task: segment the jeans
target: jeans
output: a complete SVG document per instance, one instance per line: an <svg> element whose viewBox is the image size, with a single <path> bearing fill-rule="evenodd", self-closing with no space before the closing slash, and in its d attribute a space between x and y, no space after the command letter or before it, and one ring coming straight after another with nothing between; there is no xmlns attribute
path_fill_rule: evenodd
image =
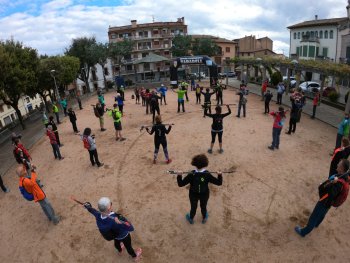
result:
<svg viewBox="0 0 350 263"><path fill-rule="evenodd" d="M52 146L53 152L56 160L57 158L60 159L62 158L60 153L59 146L58 144L51 144Z"/></svg>
<svg viewBox="0 0 350 263"><path fill-rule="evenodd" d="M200 104L201 102L201 94L197 94L196 92L196 104Z"/></svg>
<svg viewBox="0 0 350 263"><path fill-rule="evenodd" d="M56 119L58 124L60 123L59 117L59 113L57 112L55 112Z"/></svg>
<svg viewBox="0 0 350 263"><path fill-rule="evenodd" d="M54 132L56 139L58 145L61 146L61 144L59 134L57 130L56 132Z"/></svg>
<svg viewBox="0 0 350 263"><path fill-rule="evenodd" d="M247 116L246 115L246 104L241 104L243 103L239 102L238 107L238 112L237 116L240 117L241 108L243 107L243 117Z"/></svg>
<svg viewBox="0 0 350 263"><path fill-rule="evenodd" d="M94 167L95 163L98 165L100 165L100 163L98 157L97 149L93 150L89 150L89 154L91 163Z"/></svg>
<svg viewBox="0 0 350 263"><path fill-rule="evenodd" d="M193 219L196 213L198 202L199 200L200 202L201 211L203 219L205 218L207 211L207 204L209 197L209 191L205 193L194 193L190 191L189 193L189 197L191 206L190 214L190 218Z"/></svg>
<svg viewBox="0 0 350 263"><path fill-rule="evenodd" d="M182 105L182 111L185 112L184 104L184 100L182 99L178 99L178 111L176 112L180 112L180 105Z"/></svg>
<svg viewBox="0 0 350 263"><path fill-rule="evenodd" d="M116 249L120 252L122 252L122 250L120 245L121 241L124 245L129 255L133 256L131 257L135 257L137 256L133 248L132 249L131 241L131 237L129 233L124 239L118 240L119 239L114 239L114 244Z"/></svg>
<svg viewBox="0 0 350 263"><path fill-rule="evenodd" d="M296 129L296 127L297 119L292 117L291 117L289 121L289 128L288 133L291 134L291 132L295 133Z"/></svg>
<svg viewBox="0 0 350 263"><path fill-rule="evenodd" d="M43 198L45 199L38 201L41 207L45 214L48 218L49 220L54 222L54 223L58 221L58 217L55 214L54 210L49 202L47 198Z"/></svg>
<svg viewBox="0 0 350 263"><path fill-rule="evenodd" d="M338 133L336 138L336 142L335 149L339 148L341 146L341 142L343 137L344 136Z"/></svg>
<svg viewBox="0 0 350 263"><path fill-rule="evenodd" d="M282 128L277 128L273 127L272 136L273 139L271 147L272 146L274 148L279 148L280 138L280 136Z"/></svg>
<svg viewBox="0 0 350 263"><path fill-rule="evenodd" d="M317 203L308 221L307 225L303 228L301 230L301 234L302 236L306 236L308 234L312 231L314 227L318 227L321 223L329 210L329 207L325 207L321 202L317 202Z"/></svg>

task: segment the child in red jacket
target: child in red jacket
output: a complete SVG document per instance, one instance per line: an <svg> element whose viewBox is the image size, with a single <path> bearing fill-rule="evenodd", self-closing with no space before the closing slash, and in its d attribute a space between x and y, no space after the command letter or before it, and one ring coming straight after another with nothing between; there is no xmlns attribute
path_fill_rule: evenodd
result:
<svg viewBox="0 0 350 263"><path fill-rule="evenodd" d="M286 117L286 112L283 107L279 107L279 111L270 113L274 118L273 129L272 134L272 138L273 138L271 146L267 146L270 150L279 149L280 137L281 131L283 127Z"/></svg>

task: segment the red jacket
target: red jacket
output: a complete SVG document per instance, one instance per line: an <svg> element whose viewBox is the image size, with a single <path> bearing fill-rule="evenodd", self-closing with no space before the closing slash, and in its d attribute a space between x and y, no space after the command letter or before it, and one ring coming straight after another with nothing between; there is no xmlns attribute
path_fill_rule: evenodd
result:
<svg viewBox="0 0 350 263"><path fill-rule="evenodd" d="M313 99L313 106L318 106L319 103L320 95L318 94L319 95L315 95Z"/></svg>
<svg viewBox="0 0 350 263"><path fill-rule="evenodd" d="M47 130L46 136L47 135L49 137L51 145L52 144L57 144L57 141L55 133L53 131Z"/></svg>
<svg viewBox="0 0 350 263"><path fill-rule="evenodd" d="M285 117L283 117L282 118L281 113L277 112L270 112L270 116L271 114L274 118L274 120L273 127L275 128L279 128L281 129L283 127L285 119Z"/></svg>
<svg viewBox="0 0 350 263"><path fill-rule="evenodd" d="M32 159L27 149L20 143L19 142L16 146L15 152L18 153L19 149L20 150L22 151L25 158L29 160L31 160Z"/></svg>

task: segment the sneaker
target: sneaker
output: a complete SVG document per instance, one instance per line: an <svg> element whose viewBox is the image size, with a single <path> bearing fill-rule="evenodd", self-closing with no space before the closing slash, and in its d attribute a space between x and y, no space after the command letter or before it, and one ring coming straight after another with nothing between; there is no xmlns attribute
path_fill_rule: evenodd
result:
<svg viewBox="0 0 350 263"><path fill-rule="evenodd" d="M279 146L277 146L274 148L278 150L279 148Z"/></svg>
<svg viewBox="0 0 350 263"><path fill-rule="evenodd" d="M190 224L194 224L194 223L193 219L190 218L190 214L188 214L190 213L186 214L186 219Z"/></svg>
<svg viewBox="0 0 350 263"><path fill-rule="evenodd" d="M165 162L168 164L169 164L173 161L170 159L169 159Z"/></svg>
<svg viewBox="0 0 350 263"><path fill-rule="evenodd" d="M208 212L206 212L206 214L202 221L202 224L205 224L207 222L208 218Z"/></svg>
<svg viewBox="0 0 350 263"><path fill-rule="evenodd" d="M272 145L267 147L269 148L267 149L274 150L274 148Z"/></svg>
<svg viewBox="0 0 350 263"><path fill-rule="evenodd" d="M103 131L107 131L106 130L105 128L101 128L102 133Z"/></svg>
<svg viewBox="0 0 350 263"><path fill-rule="evenodd" d="M116 141L120 140L118 139L120 138L116 138Z"/></svg>
<svg viewBox="0 0 350 263"><path fill-rule="evenodd" d="M121 251L119 251L116 249L119 255L122 255L122 253L125 247L123 243L120 243Z"/></svg>
<svg viewBox="0 0 350 263"><path fill-rule="evenodd" d="M208 149L208 153L211 154L212 154L212 149Z"/></svg>
<svg viewBox="0 0 350 263"><path fill-rule="evenodd" d="M10 191L9 187L8 189L7 187L4 192L7 193L11 192Z"/></svg>
<svg viewBox="0 0 350 263"><path fill-rule="evenodd" d="M120 141L122 141L126 140L126 138L122 138L124 137L120 138Z"/></svg>
<svg viewBox="0 0 350 263"><path fill-rule="evenodd" d="M156 159L154 159L153 162L153 164L156 164Z"/></svg>
<svg viewBox="0 0 350 263"><path fill-rule="evenodd" d="M61 217L59 216L57 216L52 220L54 225L57 225L60 221Z"/></svg>
<svg viewBox="0 0 350 263"><path fill-rule="evenodd" d="M66 157L62 157L60 158L58 159L61 160L62 160Z"/></svg>
<svg viewBox="0 0 350 263"><path fill-rule="evenodd" d="M225 151L222 149L220 149L219 152L221 154Z"/></svg>
<svg viewBox="0 0 350 263"><path fill-rule="evenodd" d="M238 118L240 118L240 116L238 115L235 116Z"/></svg>
<svg viewBox="0 0 350 263"><path fill-rule="evenodd" d="M301 233L301 227L300 226L296 226L294 229L297 234L302 237L306 237Z"/></svg>
<svg viewBox="0 0 350 263"><path fill-rule="evenodd" d="M291 135L291 132L287 131L286 130L285 134Z"/></svg>
<svg viewBox="0 0 350 263"><path fill-rule="evenodd" d="M96 166L100 167L104 166L104 163L101 163Z"/></svg>
<svg viewBox="0 0 350 263"><path fill-rule="evenodd" d="M60 144L59 147L63 147L64 145L65 144Z"/></svg>
<svg viewBox="0 0 350 263"><path fill-rule="evenodd" d="M134 257L135 261L137 261L141 258L142 250L143 249L140 248L136 249L136 250L135 254L136 252L136 256L135 259Z"/></svg>

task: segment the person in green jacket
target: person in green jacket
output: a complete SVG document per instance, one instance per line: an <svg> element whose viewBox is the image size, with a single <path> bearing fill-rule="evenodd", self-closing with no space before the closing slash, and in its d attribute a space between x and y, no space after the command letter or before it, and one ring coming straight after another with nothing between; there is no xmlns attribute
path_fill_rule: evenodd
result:
<svg viewBox="0 0 350 263"><path fill-rule="evenodd" d="M98 96L98 100L101 105L103 109L104 112L105 110L105 101L103 93L100 91L99 90L97 94Z"/></svg>
<svg viewBox="0 0 350 263"><path fill-rule="evenodd" d="M184 96L187 91L183 86L182 88L176 91L175 92L172 88L172 91L178 94L178 111L177 111L179 114L180 110L180 105L182 105L182 111L185 112L184 101Z"/></svg>
<svg viewBox="0 0 350 263"><path fill-rule="evenodd" d="M56 117L57 124L61 124L60 120L59 119L59 109L56 102L53 102L53 105L52 110Z"/></svg>
<svg viewBox="0 0 350 263"><path fill-rule="evenodd" d="M334 150L340 147L341 145L341 141L343 137L349 137L349 133L350 125L349 114L347 113L345 113L345 115L343 119L339 125L338 128L337 136L336 141L335 148Z"/></svg>
<svg viewBox="0 0 350 263"><path fill-rule="evenodd" d="M122 132L122 126L121 121L122 115L120 111L118 109L118 105L116 104L113 105L114 109L113 110L111 109L106 109L107 112L109 116L113 118L114 122L114 125L116 133L116 141L121 140L119 141L123 141L127 138L122 137L121 130Z"/></svg>

